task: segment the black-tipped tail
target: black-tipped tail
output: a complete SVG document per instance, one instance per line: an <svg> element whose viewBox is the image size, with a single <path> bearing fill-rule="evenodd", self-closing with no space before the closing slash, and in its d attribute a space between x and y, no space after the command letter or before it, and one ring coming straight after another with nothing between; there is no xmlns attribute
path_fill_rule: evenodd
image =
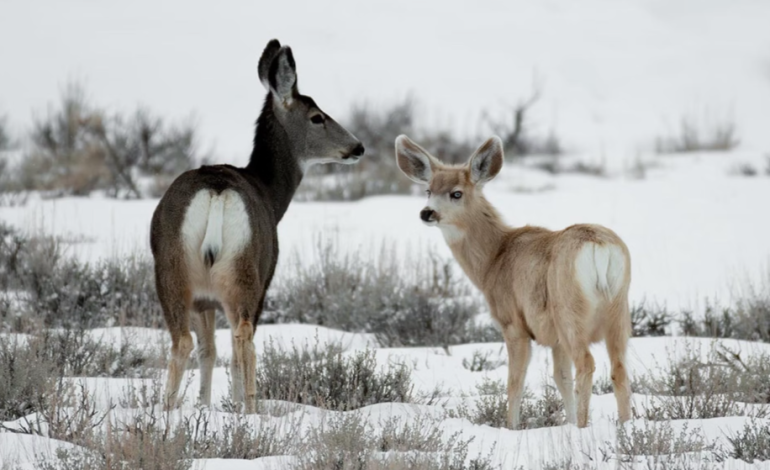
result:
<svg viewBox="0 0 770 470"><path fill-rule="evenodd" d="M209 248L205 250L204 257L204 261L207 268L211 268L215 262L218 253L213 249Z"/></svg>

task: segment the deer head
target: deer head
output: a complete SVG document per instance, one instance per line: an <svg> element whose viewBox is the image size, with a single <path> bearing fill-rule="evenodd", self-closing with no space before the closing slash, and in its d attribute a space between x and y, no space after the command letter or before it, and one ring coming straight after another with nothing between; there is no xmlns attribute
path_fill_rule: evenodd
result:
<svg viewBox="0 0 770 470"><path fill-rule="evenodd" d="M468 216L473 214L475 209L480 209L483 198L482 189L484 185L498 174L503 164L503 142L496 136L489 139L478 148L464 165L446 165L433 156L427 151L404 135L400 135L396 140L396 158L398 166L406 176L418 183L427 185L428 204L420 213L421 220L428 225L437 226L443 229L464 229L470 221Z"/></svg>

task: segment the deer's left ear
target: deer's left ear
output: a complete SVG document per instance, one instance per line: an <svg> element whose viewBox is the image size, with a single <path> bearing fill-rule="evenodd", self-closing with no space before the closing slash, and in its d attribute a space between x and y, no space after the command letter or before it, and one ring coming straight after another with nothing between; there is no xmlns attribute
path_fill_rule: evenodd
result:
<svg viewBox="0 0 770 470"><path fill-rule="evenodd" d="M481 145L474 153L471 157L468 163L472 182L475 184L483 184L491 180L498 174L502 167L504 158L502 141L499 137L493 136Z"/></svg>

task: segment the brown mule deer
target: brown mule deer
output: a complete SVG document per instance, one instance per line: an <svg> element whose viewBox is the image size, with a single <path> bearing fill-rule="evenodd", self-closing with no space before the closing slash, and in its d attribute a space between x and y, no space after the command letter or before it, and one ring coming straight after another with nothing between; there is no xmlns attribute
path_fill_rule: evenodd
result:
<svg viewBox="0 0 770 470"><path fill-rule="evenodd" d="M234 403L245 401L245 412L254 412L256 404L256 358L253 337L263 306L266 291L271 282L278 257L277 225L283 216L308 166L321 162L355 163L365 151L359 141L320 109L310 97L299 94L295 62L290 48L273 39L267 45L258 63L258 75L268 92L256 125L253 149L249 163L244 169L226 165L206 166L184 173L173 182L156 208L151 225L151 246L154 258L157 290L172 343L165 398L167 407L175 406L180 384L193 343L190 328L191 324L196 334L200 367L200 402L210 405L212 372L216 356L214 336L215 308L223 309L231 325L233 352L231 365Z"/></svg>
<svg viewBox="0 0 770 470"><path fill-rule="evenodd" d="M484 294L493 317L501 327L509 357L508 392L508 424L514 429L518 427L521 399L532 340L552 349L554 378L564 402L567 419L581 427L587 426L594 364L588 345L604 339L611 361L611 374L621 422L630 419L630 391L625 364L626 348L631 329L628 301L630 277L630 255L625 243L611 230L598 225L574 225L558 232L531 226L509 228L481 192L484 184L496 176L503 166L503 145L497 136L488 140L471 156L467 165L446 166L402 134L396 140L396 157L399 168L412 180L428 185L428 205L419 215L426 224L439 227L454 256L469 278ZM577 371L576 392L573 397L572 363Z"/></svg>

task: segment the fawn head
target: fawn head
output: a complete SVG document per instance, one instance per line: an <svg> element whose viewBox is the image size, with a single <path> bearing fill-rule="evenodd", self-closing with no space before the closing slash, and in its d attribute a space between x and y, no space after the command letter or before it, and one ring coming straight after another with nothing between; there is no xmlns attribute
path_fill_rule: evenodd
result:
<svg viewBox="0 0 770 470"><path fill-rule="evenodd" d="M464 230L468 214L479 208L479 202L483 197L481 191L484 185L498 174L503 164L503 145L499 137L491 137L478 148L464 165L445 165L405 135L400 135L395 142L397 164L404 174L415 182L427 185L428 204L420 213L421 221L430 226L437 226L443 229L452 228Z"/></svg>

